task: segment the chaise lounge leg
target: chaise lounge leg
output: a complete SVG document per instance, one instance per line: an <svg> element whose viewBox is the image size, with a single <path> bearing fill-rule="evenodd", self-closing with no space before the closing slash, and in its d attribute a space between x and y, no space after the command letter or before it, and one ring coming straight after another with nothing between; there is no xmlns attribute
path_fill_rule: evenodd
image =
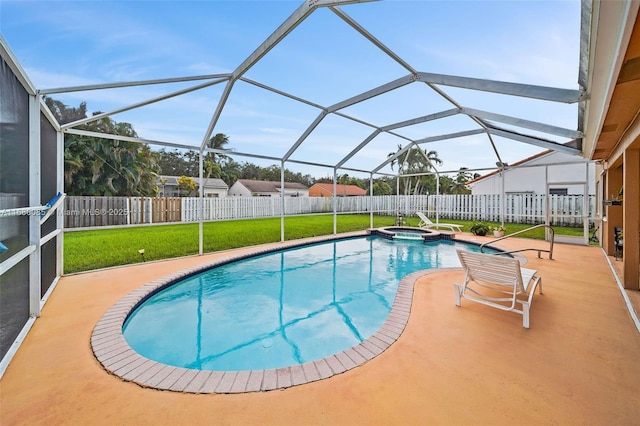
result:
<svg viewBox="0 0 640 426"><path fill-rule="evenodd" d="M530 305L527 303L523 303L522 305L523 319L523 327L527 329L529 329L529 311Z"/></svg>
<svg viewBox="0 0 640 426"><path fill-rule="evenodd" d="M461 301L462 285L458 284L453 284L455 292L455 302L456 306L461 306Z"/></svg>

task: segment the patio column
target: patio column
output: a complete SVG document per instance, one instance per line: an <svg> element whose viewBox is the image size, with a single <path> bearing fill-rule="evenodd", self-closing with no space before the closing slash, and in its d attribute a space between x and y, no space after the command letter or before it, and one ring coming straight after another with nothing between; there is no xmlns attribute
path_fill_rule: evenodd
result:
<svg viewBox="0 0 640 426"><path fill-rule="evenodd" d="M605 208L606 222L603 222L603 247L608 255L614 255L614 228L623 226L622 208L618 205L607 205ZM609 200L617 198L618 193L623 184L623 172L622 163L614 165L609 165L606 175L605 187L603 197L604 200Z"/></svg>
<svg viewBox="0 0 640 426"><path fill-rule="evenodd" d="M624 159L623 182L624 186L623 203L624 245L623 260L624 264L623 269L623 284L626 289L635 290L640 290L639 264L640 254L640 150L637 148L633 149L627 148L624 153Z"/></svg>

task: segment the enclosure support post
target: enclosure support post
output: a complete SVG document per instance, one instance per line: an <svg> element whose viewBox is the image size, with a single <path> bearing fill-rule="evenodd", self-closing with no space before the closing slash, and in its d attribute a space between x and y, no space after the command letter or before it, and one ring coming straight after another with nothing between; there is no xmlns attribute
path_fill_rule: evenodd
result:
<svg viewBox="0 0 640 426"><path fill-rule="evenodd" d="M281 161L281 226L280 224L281 230L281 242L285 242L285 184L285 176L284 169L285 171L284 161Z"/></svg>
<svg viewBox="0 0 640 426"><path fill-rule="evenodd" d="M439 222L439 209L440 199L439 195L440 195L439 191L440 183L440 176L438 172L436 170L436 195L435 212L436 224L440 223Z"/></svg>
<svg viewBox="0 0 640 426"><path fill-rule="evenodd" d="M41 142L40 115L40 95L30 95L28 107L29 109L29 134L28 138L29 150L29 189L28 206L33 207L41 206L41 169L40 146ZM41 296L41 248L40 244L41 236L40 215L33 213L28 216L29 238L29 245L36 249L29 255L29 313L31 317L39 317L41 312L40 304Z"/></svg>
<svg viewBox="0 0 640 426"><path fill-rule="evenodd" d="M203 255L203 212L204 208L203 201L204 188L203 181L203 150L202 147L199 151L199 188L198 209L199 231L199 255Z"/></svg>
<svg viewBox="0 0 640 426"><path fill-rule="evenodd" d="M373 202L374 200L373 195L374 197L373 190L373 173L370 173L370 189L369 200L370 220L370 228L373 228L373 216L374 218L373 209Z"/></svg>
<svg viewBox="0 0 640 426"><path fill-rule="evenodd" d="M505 225L505 207L506 201L505 196L506 198L505 181L505 172L504 165L501 165L501 183L500 208L501 226L504 227Z"/></svg>
<svg viewBox="0 0 640 426"><path fill-rule="evenodd" d="M550 219L550 214L551 210L550 205L549 183L548 174L548 166L545 166L545 189L546 187L545 194L545 225L551 226ZM545 240L549 241L549 235L548 228L545 228Z"/></svg>
<svg viewBox="0 0 640 426"><path fill-rule="evenodd" d="M56 145L57 164L56 168L57 172L57 178L56 187L58 192L64 193L64 134L60 131L56 131ZM62 231L56 238L56 276L59 277L63 275L64 271L64 233ZM56 228L61 231L64 229L65 203L63 202L58 209L56 217Z"/></svg>
<svg viewBox="0 0 640 426"><path fill-rule="evenodd" d="M333 234L336 235L337 233L337 168L334 167L333 184Z"/></svg>

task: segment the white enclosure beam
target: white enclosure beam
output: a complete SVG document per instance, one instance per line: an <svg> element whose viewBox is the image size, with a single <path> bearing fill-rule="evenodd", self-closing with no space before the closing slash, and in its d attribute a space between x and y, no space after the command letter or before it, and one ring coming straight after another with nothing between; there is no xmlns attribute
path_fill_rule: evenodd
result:
<svg viewBox="0 0 640 426"><path fill-rule="evenodd" d="M493 128L489 128L488 131L491 135L499 136L532 145L551 150L565 153L571 155L581 155L581 150L565 145L542 139L524 135L504 130Z"/></svg>
<svg viewBox="0 0 640 426"><path fill-rule="evenodd" d="M395 160L401 155L403 154L412 147L412 144L408 144L403 148L401 149L397 152L390 156L377 167L372 170L372 173L377 173L377 172L388 164Z"/></svg>
<svg viewBox="0 0 640 426"><path fill-rule="evenodd" d="M0 32L0 58L4 59L10 69L29 95L35 95L37 91L34 85L29 78L17 59L9 48L7 43ZM3 97L7 96L5 93Z"/></svg>
<svg viewBox="0 0 640 426"><path fill-rule="evenodd" d="M56 132L60 132L61 128L59 123L42 98L41 97L40 108L41 112L45 117L47 120L53 127Z"/></svg>
<svg viewBox="0 0 640 426"><path fill-rule="evenodd" d="M193 81L217 79L221 79L225 80L230 78L232 74L227 73L223 74L218 74L198 76L171 78L148 80L124 82L108 83L89 85L56 88L42 89L38 92L42 95L83 91L88 91L109 89L129 87L135 87L147 85L166 84Z"/></svg>
<svg viewBox="0 0 640 426"><path fill-rule="evenodd" d="M326 109L324 106L317 104L306 99L302 98L272 87L256 81L249 79L245 77L241 77L239 80L244 82L255 86L260 88L277 94L310 106L320 109Z"/></svg>
<svg viewBox="0 0 640 426"><path fill-rule="evenodd" d="M371 141L380 133L380 130L376 130L373 132L366 138L355 148L349 153L340 161L336 164L337 169L338 168L342 166L358 152L363 148Z"/></svg>
<svg viewBox="0 0 640 426"><path fill-rule="evenodd" d="M421 72L416 75L419 80L428 83L488 92L543 100L564 103L573 103L585 100L583 91L524 84L455 76L439 74Z"/></svg>
<svg viewBox="0 0 640 426"><path fill-rule="evenodd" d="M158 102L198 90L226 81L226 79L219 79L173 92L153 98L133 104L107 112L93 115L89 117L62 125L61 128L64 129L75 127L87 123L96 121L102 118L106 117L138 108Z"/></svg>
<svg viewBox="0 0 640 426"><path fill-rule="evenodd" d="M505 164L502 159L493 139L492 134L488 133L486 134L489 140L491 146L495 154L498 161L497 163L501 165ZM486 125L484 128L487 129Z"/></svg>
<svg viewBox="0 0 640 426"><path fill-rule="evenodd" d="M104 133L83 130L75 129L66 129L64 132L69 134L73 134L81 136L100 138L114 140L142 143L153 145L164 146L183 149L199 150L199 147L194 145L185 145L176 143L132 137L108 134Z"/></svg>
<svg viewBox="0 0 640 426"><path fill-rule="evenodd" d="M386 46L360 25L340 9L336 7L329 8L337 15L358 32L364 36L368 40L390 57L396 62L412 74L416 73L415 69L401 58L392 50Z"/></svg>
<svg viewBox="0 0 640 426"><path fill-rule="evenodd" d="M479 118L483 120L497 121L501 123L507 124L552 135L561 136L567 138L574 139L582 137L582 133L576 130L566 129L563 127L559 127L515 117L511 117L507 115L498 114L471 108L462 108L462 113L470 116Z"/></svg>
<svg viewBox="0 0 640 426"><path fill-rule="evenodd" d="M416 81L415 75L408 75L379 86L375 88L335 104L329 107L327 111L331 112L339 110L358 103L371 98L398 88Z"/></svg>
<svg viewBox="0 0 640 426"><path fill-rule="evenodd" d="M308 0L300 6L248 57L235 69L215 111L201 144L201 149L204 148L214 129L225 105L234 83L256 63L273 48L292 31L310 14L318 7L364 2L368 0L355 1L349 0L320 1L318 0ZM291 152L296 151L292 147Z"/></svg>
<svg viewBox="0 0 640 426"><path fill-rule="evenodd" d="M331 1L311 0L307 0L302 4L257 48L233 71L233 81L239 78L292 31L309 15L318 7L331 6L337 6L343 4L357 3L360 1L345 1L335 0Z"/></svg>
<svg viewBox="0 0 640 426"><path fill-rule="evenodd" d="M283 158L286 162L289 158L302 143L327 115L327 111L322 111L292 146L284 156Z"/></svg>
<svg viewBox="0 0 640 426"><path fill-rule="evenodd" d="M475 135L485 133L485 130L481 129L474 129L476 130L471 130L458 132L430 137L420 139L415 141L415 143L419 144L435 142L437 141L457 138Z"/></svg>
<svg viewBox="0 0 640 426"><path fill-rule="evenodd" d="M461 111L457 108L453 108L455 109L451 109L435 113L396 123L382 127L381 128L382 131L387 131L399 128L406 127L422 123L439 119L444 118L458 114Z"/></svg>
<svg viewBox="0 0 640 426"><path fill-rule="evenodd" d="M389 131L391 130L409 126L446 117L457 114L460 111L456 108L408 120L388 125L376 130L371 134L339 162L336 165L338 168L342 166L358 152L374 139L378 134L384 131L396 136L403 137ZM403 138L412 142L414 141L404 137Z"/></svg>
<svg viewBox="0 0 640 426"><path fill-rule="evenodd" d="M203 138L200 149L204 149L218 121L235 82L292 31L314 10L316 6L312 6L313 1L309 0L301 5L251 54L235 69L228 83L218 104Z"/></svg>
<svg viewBox="0 0 640 426"><path fill-rule="evenodd" d="M470 108L462 108L461 112L470 116L479 118L485 120L495 121L528 129L554 135L573 139L582 137L582 133L578 131L545 124L518 118Z"/></svg>
<svg viewBox="0 0 640 426"><path fill-rule="evenodd" d="M340 167L339 170L345 171L349 171L353 172L370 174L372 172L369 170L360 169L354 168L344 167ZM379 173L382 174L391 176L395 176L395 174L389 174Z"/></svg>

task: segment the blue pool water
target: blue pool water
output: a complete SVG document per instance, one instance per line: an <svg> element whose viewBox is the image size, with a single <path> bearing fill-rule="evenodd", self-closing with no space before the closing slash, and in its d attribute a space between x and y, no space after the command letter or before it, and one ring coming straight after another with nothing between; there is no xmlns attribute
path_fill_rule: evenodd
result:
<svg viewBox="0 0 640 426"><path fill-rule="evenodd" d="M407 240L390 241L378 236L339 240L275 252L223 265L187 278L152 296L133 312L125 323L123 334L129 345L141 355L163 364L201 370L257 370L284 367L324 358L355 346L369 337L379 329L390 312L400 279L417 270L445 267L459 267L455 248L478 251L478 246L448 241L429 243Z"/></svg>

